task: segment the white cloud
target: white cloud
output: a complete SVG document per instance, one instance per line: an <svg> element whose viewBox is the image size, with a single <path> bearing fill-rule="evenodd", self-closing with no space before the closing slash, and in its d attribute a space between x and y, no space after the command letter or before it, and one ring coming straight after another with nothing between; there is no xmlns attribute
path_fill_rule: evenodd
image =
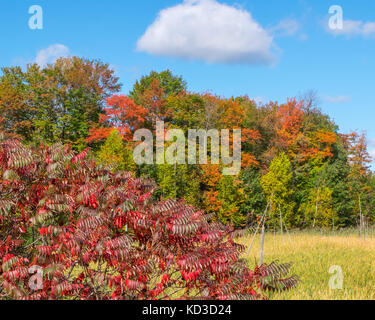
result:
<svg viewBox="0 0 375 320"><path fill-rule="evenodd" d="M270 32L275 36L279 37L292 36L296 34L300 29L300 25L297 20L291 19L285 19L280 21L277 25L269 29Z"/></svg>
<svg viewBox="0 0 375 320"><path fill-rule="evenodd" d="M332 97L328 96L324 97L324 99L326 102L333 103L346 103L351 101L351 97L350 96L342 95L340 96Z"/></svg>
<svg viewBox="0 0 375 320"><path fill-rule="evenodd" d="M369 155L370 155L372 159L372 164L374 169L375 163L375 139L373 139L368 142L369 147L372 147L369 150Z"/></svg>
<svg viewBox="0 0 375 320"><path fill-rule="evenodd" d="M212 0L184 0L183 3L160 11L158 17L149 27L137 43L137 50L154 55L189 59L196 59L205 61L209 63L232 63L255 64L271 64L275 59L272 49L274 45L272 36L253 19L250 12Z"/></svg>
<svg viewBox="0 0 375 320"><path fill-rule="evenodd" d="M260 96L256 96L258 97L254 97L253 99L255 103L259 105L263 105L267 103L267 101L264 97Z"/></svg>
<svg viewBox="0 0 375 320"><path fill-rule="evenodd" d="M70 51L69 48L61 44L55 44L53 45L52 45L47 48L40 50L37 54L35 61L38 64L43 67L50 63L54 63L58 58L68 56Z"/></svg>
<svg viewBox="0 0 375 320"><path fill-rule="evenodd" d="M367 37L371 36L375 34L375 22L367 22L351 20L344 20L343 23L343 28L341 29L331 29L327 26L327 31L332 34L336 35L357 36L362 36Z"/></svg>

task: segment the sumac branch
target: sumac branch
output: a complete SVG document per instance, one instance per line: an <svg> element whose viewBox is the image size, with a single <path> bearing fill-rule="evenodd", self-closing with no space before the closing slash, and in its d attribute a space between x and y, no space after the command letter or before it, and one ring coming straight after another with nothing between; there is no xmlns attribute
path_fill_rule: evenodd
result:
<svg viewBox="0 0 375 320"><path fill-rule="evenodd" d="M294 277L286 278L290 266L276 264L260 266L251 272L241 254L245 247L235 242L234 228L210 221L211 216L198 211L181 201L170 200L154 204L151 196L156 187L152 181L137 179L125 172L113 173L97 165L88 156L87 150L76 156L67 146L57 145L35 149L24 146L20 142L0 136L0 298L11 299L203 299L265 299L265 289L285 290L295 286L298 280ZM43 288L39 290L31 289L29 268L33 265L43 267Z"/></svg>

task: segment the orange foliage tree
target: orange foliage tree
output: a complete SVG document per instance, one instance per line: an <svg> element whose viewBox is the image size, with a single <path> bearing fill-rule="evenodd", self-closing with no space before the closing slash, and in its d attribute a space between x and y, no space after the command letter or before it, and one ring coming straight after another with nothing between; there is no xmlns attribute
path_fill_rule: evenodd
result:
<svg viewBox="0 0 375 320"><path fill-rule="evenodd" d="M90 142L104 139L108 137L113 128L117 129L126 141L132 141L132 133L136 130L142 127L146 120L147 110L142 106L138 105L130 98L124 95L115 95L107 99L107 106L105 109L105 114L100 115L99 126L90 130L90 135L87 141Z"/></svg>

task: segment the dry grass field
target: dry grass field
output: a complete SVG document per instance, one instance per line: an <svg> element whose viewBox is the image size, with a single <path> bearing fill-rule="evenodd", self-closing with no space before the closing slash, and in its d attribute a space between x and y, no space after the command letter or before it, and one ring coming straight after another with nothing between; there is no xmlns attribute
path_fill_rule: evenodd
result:
<svg viewBox="0 0 375 320"><path fill-rule="evenodd" d="M375 299L375 237L372 231L366 240L360 239L358 233L354 232L323 234L316 232L296 232L289 235L282 235L266 234L264 252L264 262L269 263L277 259L280 263L293 262L292 273L298 275L301 281L298 287L289 292L272 294L271 299L327 300L340 300ZM331 290L329 284L329 279L334 275L329 273L330 266L341 266L343 277L343 286L341 290ZM260 238L258 235L248 257L252 266L259 257ZM251 243L251 236L241 239L242 243L247 244Z"/></svg>

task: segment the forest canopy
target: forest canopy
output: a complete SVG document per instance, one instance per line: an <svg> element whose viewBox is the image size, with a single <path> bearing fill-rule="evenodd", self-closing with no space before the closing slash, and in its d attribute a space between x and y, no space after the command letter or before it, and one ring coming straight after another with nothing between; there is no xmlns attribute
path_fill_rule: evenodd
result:
<svg viewBox="0 0 375 320"><path fill-rule="evenodd" d="M158 186L153 195L157 200L184 199L189 204L213 214L220 221L240 227L256 222L269 202L271 215L267 222L269 228L277 228L276 220L282 216L287 228L300 228L321 227L334 229L356 225L361 221L370 221L374 219L375 197L374 191L375 183L370 167L371 159L367 151L365 134L356 132L341 133L335 122L321 111L313 94L308 94L301 98L291 98L282 103L274 102L259 104L247 96L225 98L215 94L190 92L184 79L168 70L160 72L152 71L137 81L128 95L120 94L121 85L113 70L107 64L94 60L73 57L60 59L44 68L32 63L24 70L20 67L3 68L0 80L0 130L33 146L49 146L58 142L69 145L78 153L90 147L101 165L110 167L112 171L123 170L129 171L137 176L155 180ZM240 173L236 176L226 176L222 174L223 164L192 165L188 164L136 165L132 159L133 133L140 128L154 130L156 120L164 121L166 129L178 128L187 133L187 129L242 129L242 164Z"/></svg>

